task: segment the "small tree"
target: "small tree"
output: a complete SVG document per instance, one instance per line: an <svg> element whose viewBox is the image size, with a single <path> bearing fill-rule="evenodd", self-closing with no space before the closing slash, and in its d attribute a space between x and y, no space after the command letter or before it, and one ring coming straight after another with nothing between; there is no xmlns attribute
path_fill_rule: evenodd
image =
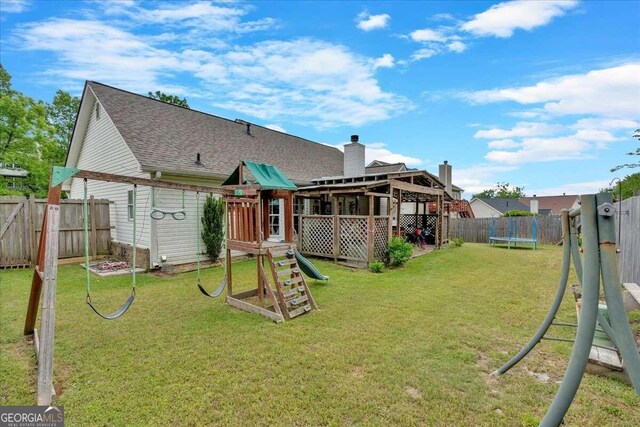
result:
<svg viewBox="0 0 640 427"><path fill-rule="evenodd" d="M218 259L222 249L222 244L224 237L223 223L224 209L222 198L215 198L208 195L204 208L203 215L201 219L203 228L202 233L202 238L205 244L207 253L211 260L215 261Z"/></svg>
<svg viewBox="0 0 640 427"><path fill-rule="evenodd" d="M486 189L479 193L473 195L472 198L498 198L517 199L525 196L524 187L512 186L508 183L504 183L498 182L495 188L491 189Z"/></svg>
<svg viewBox="0 0 640 427"><path fill-rule="evenodd" d="M178 96L174 95L167 94L163 92L159 91L154 92L148 91L148 97L167 103L175 105L186 108L190 108L186 98L179 98Z"/></svg>

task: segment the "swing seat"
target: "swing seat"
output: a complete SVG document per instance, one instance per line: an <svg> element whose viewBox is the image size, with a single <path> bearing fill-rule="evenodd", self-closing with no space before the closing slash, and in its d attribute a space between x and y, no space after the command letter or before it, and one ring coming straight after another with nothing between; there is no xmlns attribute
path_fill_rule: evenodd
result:
<svg viewBox="0 0 640 427"><path fill-rule="evenodd" d="M171 210L163 210L153 207L149 215L152 219L157 220L163 220L166 215L170 215L176 220L182 220L186 219L186 213L185 209Z"/></svg>
<svg viewBox="0 0 640 427"><path fill-rule="evenodd" d="M120 317L129 309L133 302L135 298L135 294L132 293L131 295L118 310L110 314L104 314L100 313L92 303L90 298L88 295L86 302L93 311L99 316L104 319L108 320L112 320L116 319Z"/></svg>
<svg viewBox="0 0 640 427"><path fill-rule="evenodd" d="M197 285L201 292L206 296L211 298L215 298L221 295L227 284L227 280L226 277L225 277L217 288L211 293L205 290L201 283L200 279L198 279Z"/></svg>

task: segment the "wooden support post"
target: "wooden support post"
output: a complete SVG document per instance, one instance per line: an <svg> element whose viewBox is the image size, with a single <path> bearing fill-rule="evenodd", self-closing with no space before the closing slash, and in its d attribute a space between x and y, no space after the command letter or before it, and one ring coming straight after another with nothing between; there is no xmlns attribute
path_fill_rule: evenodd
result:
<svg viewBox="0 0 640 427"><path fill-rule="evenodd" d="M437 205L436 213L437 211L436 230L436 247L439 248L441 247L442 229L442 218L443 210L441 200L441 198L438 194L437 199Z"/></svg>
<svg viewBox="0 0 640 427"><path fill-rule="evenodd" d="M419 204L418 200L416 200L415 205L415 213L414 222L416 230L418 227L419 229L418 217L419 219Z"/></svg>
<svg viewBox="0 0 640 427"><path fill-rule="evenodd" d="M368 258L367 262L370 263L374 260L375 232L374 201L374 196L370 195L369 198L369 205L368 228Z"/></svg>
<svg viewBox="0 0 640 427"><path fill-rule="evenodd" d="M97 256L97 234L96 225L97 221L96 214L95 200L93 194L90 197L90 213L91 235L91 249L92 259L95 259Z"/></svg>
<svg viewBox="0 0 640 427"><path fill-rule="evenodd" d="M294 238L293 211L293 193L289 192L284 200L284 225L285 229L284 232L284 236L285 242L292 243Z"/></svg>
<svg viewBox="0 0 640 427"><path fill-rule="evenodd" d="M37 405L50 405L51 397L53 373L54 333L55 319L55 307L57 272L57 262L59 241L58 237L60 214L60 206L56 204L48 204L47 209L48 213L47 217L45 247L44 272L44 286L42 310L40 349L38 356Z"/></svg>
<svg viewBox="0 0 640 427"><path fill-rule="evenodd" d="M338 199L335 195L332 198L332 209L334 229L333 232L333 248L334 262L336 262L339 255L340 245L340 239L338 211Z"/></svg>
<svg viewBox="0 0 640 427"><path fill-rule="evenodd" d="M303 214L305 203L304 199L298 198L297 197L298 205L298 239L296 243L298 247L302 249L302 245L303 225Z"/></svg>
<svg viewBox="0 0 640 427"><path fill-rule="evenodd" d="M396 208L397 209L396 213L397 217L397 236L401 236L401 217L402 197L402 190L398 188L398 200Z"/></svg>
<svg viewBox="0 0 640 427"><path fill-rule="evenodd" d="M48 207L51 205L59 205L61 196L61 185L49 189L48 198L43 217L43 222L34 270L30 295L25 322L24 335L29 335L33 334L37 316L42 286L42 279L37 270L39 269L42 271L45 259L45 249L47 237L47 229Z"/></svg>
<svg viewBox="0 0 640 427"><path fill-rule="evenodd" d="M261 199L262 201L262 205L263 227L263 239L266 240L270 237L269 215L270 205L270 200L265 198L266 199Z"/></svg>
<svg viewBox="0 0 640 427"><path fill-rule="evenodd" d="M226 258L225 260L226 264L226 268L227 290L227 295L232 297L233 293L232 279L231 260L231 249L226 248Z"/></svg>
<svg viewBox="0 0 640 427"><path fill-rule="evenodd" d="M261 254L257 254L256 259L257 257L257 278L258 300L262 306L265 290L265 284L262 279L263 259Z"/></svg>

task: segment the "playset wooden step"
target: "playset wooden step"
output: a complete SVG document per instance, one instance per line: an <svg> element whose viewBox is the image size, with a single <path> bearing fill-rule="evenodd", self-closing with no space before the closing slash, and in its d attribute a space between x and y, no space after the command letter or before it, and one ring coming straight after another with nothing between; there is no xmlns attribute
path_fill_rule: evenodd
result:
<svg viewBox="0 0 640 427"><path fill-rule="evenodd" d="M291 319L305 313L317 308L304 278L298 265L293 247L289 247L287 250L274 252L267 250L267 258L271 269L276 290L275 295L280 305L280 309L286 319Z"/></svg>

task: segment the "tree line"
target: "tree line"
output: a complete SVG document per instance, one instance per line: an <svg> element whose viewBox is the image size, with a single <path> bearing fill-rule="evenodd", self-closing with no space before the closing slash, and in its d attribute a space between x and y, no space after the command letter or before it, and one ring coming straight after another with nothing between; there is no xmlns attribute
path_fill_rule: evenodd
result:
<svg viewBox="0 0 640 427"><path fill-rule="evenodd" d="M47 196L51 167L55 165L64 166L80 103L80 99L63 90L57 90L51 102L34 99L13 88L10 74L0 62L0 162L3 168L14 168L28 173L26 177L18 179L20 187L8 186L10 178L0 175L0 195L26 195L33 194L40 199ZM148 97L188 108L187 99L157 91L155 93L149 92Z"/></svg>

